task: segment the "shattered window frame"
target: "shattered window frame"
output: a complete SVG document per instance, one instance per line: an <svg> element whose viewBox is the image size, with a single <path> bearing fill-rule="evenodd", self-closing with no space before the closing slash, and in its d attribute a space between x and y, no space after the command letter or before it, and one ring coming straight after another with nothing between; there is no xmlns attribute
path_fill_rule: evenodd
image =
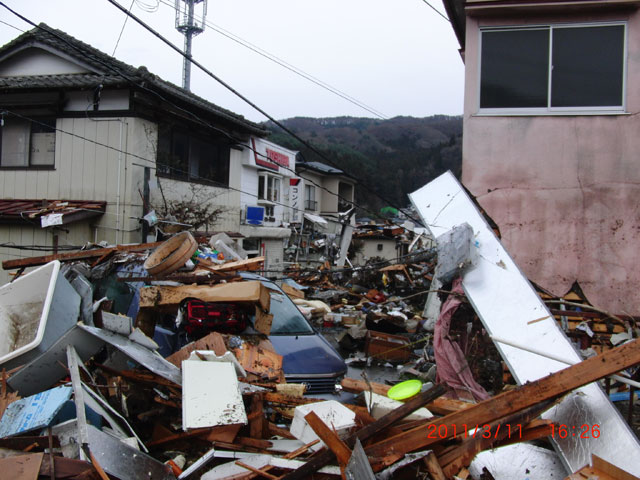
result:
<svg viewBox="0 0 640 480"><path fill-rule="evenodd" d="M568 23L497 27L480 27L478 47L478 115L486 115L621 114L626 112L626 90L628 30L626 21L591 23ZM573 44L583 46L585 37L592 36L591 44L599 46L589 51L581 50L582 55L571 55L572 33L574 37L583 35L582 41L573 40ZM580 89L574 86L578 84L569 79L581 76ZM515 85L525 86L518 93L517 88L507 91L507 87ZM600 49L599 39L604 42L608 39L611 43ZM608 74L601 72L606 61L610 68ZM492 82L498 81L492 94L490 87ZM593 99L592 105L585 97ZM617 99L610 104L612 98Z"/></svg>

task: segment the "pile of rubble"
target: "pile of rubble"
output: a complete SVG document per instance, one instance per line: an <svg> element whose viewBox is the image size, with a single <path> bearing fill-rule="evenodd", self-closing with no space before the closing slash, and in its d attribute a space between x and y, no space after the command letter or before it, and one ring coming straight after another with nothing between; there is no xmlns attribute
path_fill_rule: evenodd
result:
<svg viewBox="0 0 640 480"><path fill-rule="evenodd" d="M293 268L277 281L260 276L264 258L248 258L238 244L224 234L201 238L184 231L162 243L107 247L7 262L5 268L38 267L0 288L0 367L3 373L0 394L0 465L8 478L129 479L345 478L349 479L428 478L437 480L455 478L633 478L638 466L624 456L635 451L637 440L621 428L606 395L593 383L602 380L623 390L632 411L640 354L636 319L611 315L588 306L577 294L561 300L533 291L512 262L471 216L470 224L456 225L438 238L438 248L419 251L399 264L373 262L361 268L334 270L328 264L311 272ZM481 285L470 276L482 266L478 256L492 269ZM391 371L389 384L370 377L375 366ZM576 342L585 360L579 359L561 330ZM536 339L541 337L553 348L544 350ZM318 332L334 340L342 356ZM605 458L616 441L622 446Z"/></svg>

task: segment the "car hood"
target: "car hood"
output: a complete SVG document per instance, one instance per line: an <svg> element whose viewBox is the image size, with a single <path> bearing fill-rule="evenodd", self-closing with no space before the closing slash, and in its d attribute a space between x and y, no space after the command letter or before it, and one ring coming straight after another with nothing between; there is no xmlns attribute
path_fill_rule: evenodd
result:
<svg viewBox="0 0 640 480"><path fill-rule="evenodd" d="M319 375L336 376L344 374L347 368L343 359L323 337L317 334L309 335L274 335L269 337L277 353L283 356L283 368L285 375Z"/></svg>

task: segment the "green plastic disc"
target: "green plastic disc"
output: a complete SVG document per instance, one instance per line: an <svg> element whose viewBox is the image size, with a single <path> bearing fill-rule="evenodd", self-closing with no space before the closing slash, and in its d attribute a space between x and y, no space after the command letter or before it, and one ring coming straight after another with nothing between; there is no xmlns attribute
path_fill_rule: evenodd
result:
<svg viewBox="0 0 640 480"><path fill-rule="evenodd" d="M415 395L420 392L422 385L422 381L415 379L411 379L413 380L408 380L395 385L387 392L387 396L391 399L400 401L405 400Z"/></svg>

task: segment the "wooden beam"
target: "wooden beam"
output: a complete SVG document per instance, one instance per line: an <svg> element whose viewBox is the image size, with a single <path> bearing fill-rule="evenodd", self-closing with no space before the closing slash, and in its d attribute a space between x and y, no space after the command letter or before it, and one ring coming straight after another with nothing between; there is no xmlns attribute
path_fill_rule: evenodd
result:
<svg viewBox="0 0 640 480"><path fill-rule="evenodd" d="M596 469L619 480L637 480L639 478L623 470L608 462L593 454L592 455L592 466Z"/></svg>
<svg viewBox="0 0 640 480"><path fill-rule="evenodd" d="M249 422L250 432L250 436L255 439L263 439L263 432L265 428L264 422L266 421L263 410L263 395L260 393L256 393L252 395L251 410L251 418Z"/></svg>
<svg viewBox="0 0 640 480"><path fill-rule="evenodd" d="M467 429L493 422L512 413L522 410L544 401L562 396L568 392L634 365L640 362L640 338L599 355L592 357L577 364L484 401L464 410L442 417L428 424L389 438L366 449L368 456L381 457L394 453L400 455L423 448L452 437L454 432L462 432ZM430 431L442 425L446 426L446 436L429 435Z"/></svg>
<svg viewBox="0 0 640 480"><path fill-rule="evenodd" d="M142 251L155 248L164 242L155 242L153 243L148 243L129 245L119 245L112 247L88 250L84 250L76 252L26 258L13 260L9 260L2 262L2 268L5 270L43 265L57 259L62 262L91 258L101 257L112 252L127 252Z"/></svg>
<svg viewBox="0 0 640 480"><path fill-rule="evenodd" d="M528 423L551 406L552 401L546 401L491 424L482 426L480 431L476 431L473 436L464 439L461 445L439 458L440 464L444 466L443 471L446 477L450 478L458 472L464 467L467 467L478 453L489 448L499 441L511 436L516 437L519 428Z"/></svg>
<svg viewBox="0 0 640 480"><path fill-rule="evenodd" d="M356 439L363 441L375 435L396 422L409 415L426 404L443 395L449 389L443 385L436 385L427 391L419 394L402 405L373 423L369 424L347 438L344 443L351 449L355 444ZM312 474L330 462L335 457L332 451L324 451L316 456L296 470L285 475L281 480L303 480L311 477Z"/></svg>
<svg viewBox="0 0 640 480"><path fill-rule="evenodd" d="M304 417L307 423L318 436L335 455L341 468L345 468L351 458L352 452L343 441L339 438L337 434L330 429L313 410Z"/></svg>
<svg viewBox="0 0 640 480"><path fill-rule="evenodd" d="M444 473L438 460L433 452L431 452L426 456L424 458L424 462L428 472L430 476L433 480L448 480Z"/></svg>
<svg viewBox="0 0 640 480"><path fill-rule="evenodd" d="M446 415L472 406L474 405L471 403L459 400L440 397L427 404L425 408L438 415ZM359 393L365 391L369 392L369 385L364 380L360 380L346 377L341 381L341 385L344 390L351 393ZM387 393L391 386L375 382L370 382L372 392L387 397Z"/></svg>
<svg viewBox="0 0 640 480"><path fill-rule="evenodd" d="M253 467L244 463L239 460L236 460L236 465L240 466L262 477L274 480L278 480L279 477L268 473L266 470L266 468L260 469Z"/></svg>

